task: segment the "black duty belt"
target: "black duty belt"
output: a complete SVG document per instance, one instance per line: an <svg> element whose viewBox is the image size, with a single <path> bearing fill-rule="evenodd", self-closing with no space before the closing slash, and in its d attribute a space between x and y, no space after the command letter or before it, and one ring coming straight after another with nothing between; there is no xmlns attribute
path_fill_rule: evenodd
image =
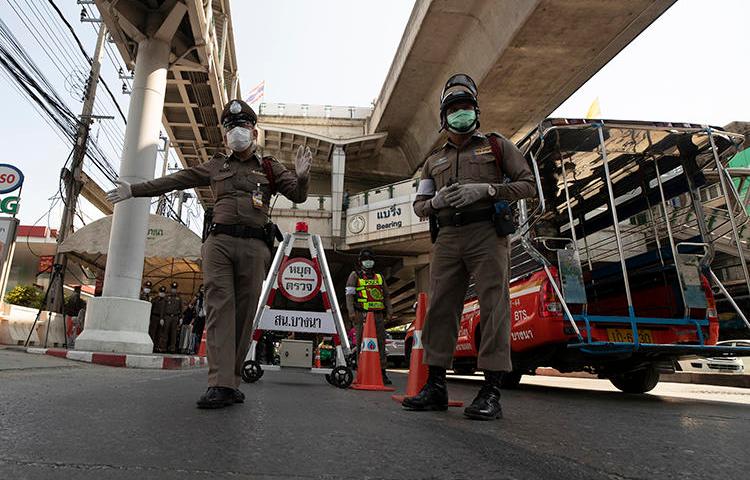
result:
<svg viewBox="0 0 750 480"><path fill-rule="evenodd" d="M265 240L266 236L263 228L243 225L212 224L210 230L210 234L224 234L235 237L244 238L253 238Z"/></svg>
<svg viewBox="0 0 750 480"><path fill-rule="evenodd" d="M474 223L486 221L488 222L492 221L494 210L491 206L490 208L479 210L463 211L459 211L452 214L437 214L438 227L443 227L454 226L458 227Z"/></svg>

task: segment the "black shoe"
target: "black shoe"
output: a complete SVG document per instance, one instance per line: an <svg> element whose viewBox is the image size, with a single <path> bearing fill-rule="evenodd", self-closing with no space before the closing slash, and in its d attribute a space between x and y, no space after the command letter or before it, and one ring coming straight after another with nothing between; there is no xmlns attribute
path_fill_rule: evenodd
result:
<svg viewBox="0 0 750 480"><path fill-rule="evenodd" d="M499 385L502 372L491 372L487 371L485 374L485 382L471 405L465 408L464 415L470 419L481 420L490 420L502 418L502 408L500 404L500 398L501 394Z"/></svg>
<svg viewBox="0 0 750 480"><path fill-rule="evenodd" d="M381 372L384 385L391 385L392 383L392 382L388 377L386 373L386 370L382 370Z"/></svg>
<svg viewBox="0 0 750 480"><path fill-rule="evenodd" d="M235 403L234 398L234 389L223 387L209 387L197 402L198 409L217 409L232 405Z"/></svg>
<svg viewBox="0 0 750 480"><path fill-rule="evenodd" d="M414 411L445 411L448 407L448 397L447 388L445 380L445 370L432 367L430 367L430 374L425 385L417 395L412 397L406 397L402 402L402 407L407 410Z"/></svg>
<svg viewBox="0 0 750 480"><path fill-rule="evenodd" d="M245 396L243 392L238 389L234 389L233 394L233 403L244 403L245 399Z"/></svg>

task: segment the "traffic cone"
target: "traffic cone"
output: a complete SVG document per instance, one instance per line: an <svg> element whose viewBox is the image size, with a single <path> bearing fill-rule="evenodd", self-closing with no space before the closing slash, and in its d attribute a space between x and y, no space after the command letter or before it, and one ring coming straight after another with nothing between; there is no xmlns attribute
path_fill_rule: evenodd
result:
<svg viewBox="0 0 750 480"><path fill-rule="evenodd" d="M421 338L427 307L427 295L423 292L419 292L417 299L417 303L416 318L414 323L415 327L413 335L413 342L410 360L410 366L407 384L406 395L392 395L393 400L401 403L405 397L416 396L426 383L428 376L428 366L423 363L423 348ZM464 405L462 401L449 400L449 406L460 407Z"/></svg>
<svg viewBox="0 0 750 480"><path fill-rule="evenodd" d="M384 386L382 377L379 350L376 333L374 313L369 312L366 318L363 336L360 346L360 350L357 363L358 366L356 379L352 385L353 389L360 390L383 391L394 391L394 388Z"/></svg>
<svg viewBox="0 0 750 480"><path fill-rule="evenodd" d="M320 347L318 347L315 351L314 364L314 368L321 368L321 362L320 351Z"/></svg>
<svg viewBox="0 0 750 480"><path fill-rule="evenodd" d="M198 356L205 357L206 355L206 330L204 330L199 348L198 352Z"/></svg>

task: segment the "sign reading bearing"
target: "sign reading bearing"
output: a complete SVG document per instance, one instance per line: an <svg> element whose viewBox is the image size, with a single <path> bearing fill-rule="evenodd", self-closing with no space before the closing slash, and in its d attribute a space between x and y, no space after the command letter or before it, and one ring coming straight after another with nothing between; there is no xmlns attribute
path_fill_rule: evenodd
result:
<svg viewBox="0 0 750 480"><path fill-rule="evenodd" d="M299 303L308 301L315 297L320 290L321 282L321 277L315 265L311 260L304 258L290 258L281 266L281 270L278 279L279 289L286 298Z"/></svg>

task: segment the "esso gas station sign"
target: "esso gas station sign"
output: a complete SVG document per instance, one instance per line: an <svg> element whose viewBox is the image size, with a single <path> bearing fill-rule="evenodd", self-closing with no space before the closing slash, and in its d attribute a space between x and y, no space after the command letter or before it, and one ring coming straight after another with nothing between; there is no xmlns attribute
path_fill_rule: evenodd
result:
<svg viewBox="0 0 750 480"><path fill-rule="evenodd" d="M7 164L0 164L0 194L8 193L20 188L23 183L24 177L22 172L14 166Z"/></svg>
<svg viewBox="0 0 750 480"><path fill-rule="evenodd" d="M285 297L295 302L305 302L310 300L316 296L320 290L321 282L321 275L314 263L310 260L305 258L290 258L282 265L278 279L279 288Z"/></svg>

